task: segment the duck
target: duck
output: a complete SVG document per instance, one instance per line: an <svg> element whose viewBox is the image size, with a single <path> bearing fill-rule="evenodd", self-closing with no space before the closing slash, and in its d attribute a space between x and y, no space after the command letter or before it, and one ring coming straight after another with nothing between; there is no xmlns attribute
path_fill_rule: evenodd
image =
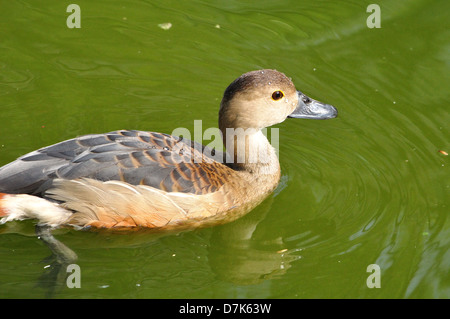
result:
<svg viewBox="0 0 450 319"><path fill-rule="evenodd" d="M334 106L314 100L296 89L291 79L281 72L269 68L245 73L234 80L225 90L219 108L218 124L224 147L221 151L184 138L163 133L134 130L120 130L102 134L84 135L33 151L0 168L0 224L15 220L36 219L38 224L53 227L72 227L84 229L131 229L172 230L211 226L232 221L251 211L275 190L280 180L280 165L276 151L263 133L263 129L282 122L287 119L329 119L337 117L337 110Z"/></svg>

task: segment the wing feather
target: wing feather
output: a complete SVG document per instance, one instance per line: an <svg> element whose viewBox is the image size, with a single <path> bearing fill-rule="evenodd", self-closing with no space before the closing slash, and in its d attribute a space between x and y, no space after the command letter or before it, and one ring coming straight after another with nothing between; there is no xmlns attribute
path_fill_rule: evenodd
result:
<svg viewBox="0 0 450 319"><path fill-rule="evenodd" d="M226 182L232 170L214 159L223 159L223 153L214 151L192 141L160 133L121 130L103 134L86 135L49 146L27 154L0 168L0 192L11 193L24 193L41 194L51 187L53 180L57 178L73 180L83 178L90 178L101 181L120 181L135 185L145 185L171 192L178 192L202 194L216 190Z"/></svg>

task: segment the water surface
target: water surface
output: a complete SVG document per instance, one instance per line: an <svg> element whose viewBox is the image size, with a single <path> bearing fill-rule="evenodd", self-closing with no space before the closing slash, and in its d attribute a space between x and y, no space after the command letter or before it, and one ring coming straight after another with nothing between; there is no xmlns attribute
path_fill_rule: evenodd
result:
<svg viewBox="0 0 450 319"><path fill-rule="evenodd" d="M76 252L81 272L81 288L54 287L49 249L35 236L33 220L0 225L0 298L247 298L450 298L450 287L448 158L438 150L450 151L448 123L450 31L447 12L450 8L448 1L417 0L405 2L377 1L381 9L381 29L369 29L366 24L368 1L188 1L76 1L81 9L81 29L69 29L66 25L66 3L48 0L45 4L25 0L3 2L0 14L0 166L25 153L75 136L127 128L170 133L176 127L193 128L194 120L203 120L203 129L216 126L219 103L225 87L241 73L260 68L275 68L291 76L298 89L316 99L335 105L339 110L339 118L327 121L289 120L279 124L282 179L279 188L261 205L245 217L226 225L157 237L142 233L124 235L67 230L56 230L55 237ZM369 264L378 264L381 271L381 288L367 288ZM167 31L158 25L171 23Z"/></svg>

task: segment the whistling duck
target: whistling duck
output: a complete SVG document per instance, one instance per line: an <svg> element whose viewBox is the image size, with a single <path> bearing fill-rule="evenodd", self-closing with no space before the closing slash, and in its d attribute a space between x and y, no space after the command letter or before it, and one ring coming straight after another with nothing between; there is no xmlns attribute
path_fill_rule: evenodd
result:
<svg viewBox="0 0 450 319"><path fill-rule="evenodd" d="M132 228L175 229L216 224L231 221L254 208L276 188L280 177L280 167L276 153L261 130L290 118L327 119L337 117L337 111L333 106L311 99L296 89L290 78L275 70L259 70L246 73L232 82L224 92L219 111L219 127L227 152L221 152L183 138L160 133L129 130L123 130L102 134L87 135L64 141L27 154L0 168L0 223L15 220L34 218L41 224L53 226L63 226L110 228Z"/></svg>

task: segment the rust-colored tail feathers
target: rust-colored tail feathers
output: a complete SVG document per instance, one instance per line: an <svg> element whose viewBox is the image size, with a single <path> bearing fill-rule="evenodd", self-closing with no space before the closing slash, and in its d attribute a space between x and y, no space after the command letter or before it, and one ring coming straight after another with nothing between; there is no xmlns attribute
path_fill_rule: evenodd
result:
<svg viewBox="0 0 450 319"><path fill-rule="evenodd" d="M2 204L3 200L4 197L8 195L4 193L0 193L0 217L3 217L7 215L7 211L6 210L3 206Z"/></svg>

